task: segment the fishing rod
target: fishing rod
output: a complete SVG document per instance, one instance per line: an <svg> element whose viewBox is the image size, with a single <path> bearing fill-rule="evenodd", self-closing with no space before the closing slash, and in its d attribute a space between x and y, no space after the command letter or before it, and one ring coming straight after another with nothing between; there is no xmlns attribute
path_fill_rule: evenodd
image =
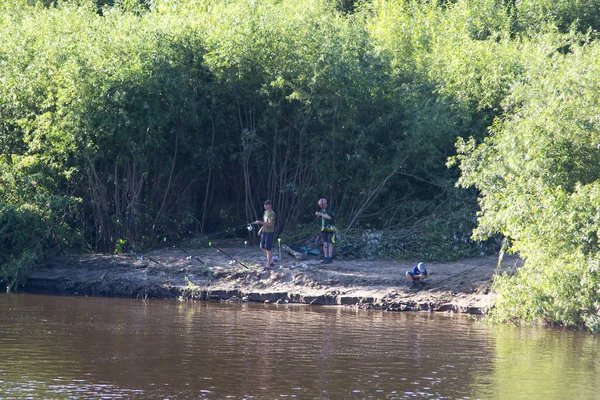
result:
<svg viewBox="0 0 600 400"><path fill-rule="evenodd" d="M163 264L162 264L154 259L155 258L149 257L145 257L149 260L155 263L161 267L164 268L169 268ZM144 255L143 257L143 254L140 259L144 260L143 259Z"/></svg>
<svg viewBox="0 0 600 400"><path fill-rule="evenodd" d="M208 266L208 264L197 256L193 256L188 252L177 245L173 245L173 247L178 249L188 255L188 258L193 258L200 262L206 266Z"/></svg>
<svg viewBox="0 0 600 400"><path fill-rule="evenodd" d="M222 253L228 257L233 261L239 264L245 268L249 270L251 269L243 263L237 259L233 257L218 247L216 246L214 247L218 250L217 251Z"/></svg>
<svg viewBox="0 0 600 400"><path fill-rule="evenodd" d="M188 256L188 258L193 258L202 263L203 265L208 266L206 262L200 258L192 255L188 252L179 246L179 244L171 242L173 248L177 248ZM217 250L221 252L227 256L232 260L238 263L244 267L248 269L251 269L238 260L234 258L216 246ZM250 233L253 229L251 222L250 224L245 224L233 229L237 229L245 226ZM153 246L145 252L141 254L136 258L143 260L145 254L152 251L155 246ZM151 261L163 267L163 265L150 257L146 257ZM164 236L163 241L165 242L168 240ZM209 246L213 245L209 241Z"/></svg>
<svg viewBox="0 0 600 400"><path fill-rule="evenodd" d="M153 258L148 256L144 256L145 253L141 254L136 258L143 261L144 257L158 265L164 268L168 268L165 265L157 261ZM173 247L178 249L182 251L187 254L188 254L188 258L192 258L193 256L178 246L177 245L173 245ZM206 266L208 266L208 264L199 258L195 257L196 259ZM150 251L152 250L151 248Z"/></svg>
<svg viewBox="0 0 600 400"><path fill-rule="evenodd" d="M193 258L202 263L203 265L208 266L208 264L197 256L194 256L179 246L180 245L175 243L171 245L173 246L172 247L177 249L181 251L187 255L188 256L187 258L189 259Z"/></svg>

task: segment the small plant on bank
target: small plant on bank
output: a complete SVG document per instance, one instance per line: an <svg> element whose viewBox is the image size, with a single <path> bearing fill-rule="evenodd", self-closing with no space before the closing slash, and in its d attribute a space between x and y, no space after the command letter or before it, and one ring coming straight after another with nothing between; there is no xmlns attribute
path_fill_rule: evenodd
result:
<svg viewBox="0 0 600 400"><path fill-rule="evenodd" d="M200 288L195 284L185 275L185 280L187 285L186 288L182 289L182 294L178 298L178 302L190 301L194 301L201 297Z"/></svg>

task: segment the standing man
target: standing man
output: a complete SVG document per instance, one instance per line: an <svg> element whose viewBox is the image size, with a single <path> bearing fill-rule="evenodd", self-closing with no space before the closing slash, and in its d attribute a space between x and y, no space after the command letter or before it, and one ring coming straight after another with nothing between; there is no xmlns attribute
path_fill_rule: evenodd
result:
<svg viewBox="0 0 600 400"><path fill-rule="evenodd" d="M260 236L260 247L263 251L267 257L267 263L266 268L271 269L274 264L272 258L272 244L274 236L275 217L275 213L272 209L272 204L271 200L266 200L264 203L264 208L265 210L262 221L257 220L253 223L261 225L261 227L258 233Z"/></svg>
<svg viewBox="0 0 600 400"><path fill-rule="evenodd" d="M315 215L321 218L321 238L323 242L324 259L320 262L324 264L332 263L333 245L336 230L335 223L335 216L332 209L328 207L326 198L320 198L318 204L320 211L315 212Z"/></svg>

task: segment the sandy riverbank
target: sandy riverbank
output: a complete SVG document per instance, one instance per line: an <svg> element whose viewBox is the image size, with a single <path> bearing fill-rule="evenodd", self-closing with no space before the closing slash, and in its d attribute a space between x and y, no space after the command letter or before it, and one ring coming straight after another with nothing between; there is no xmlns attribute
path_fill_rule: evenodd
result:
<svg viewBox="0 0 600 400"><path fill-rule="evenodd" d="M65 255L51 259L45 267L30 274L25 291L81 295L176 298L186 299L301 303L315 305L341 305L392 310L419 310L484 314L492 304L494 294L489 290L494 274L513 269L522 263L517 257L504 257L502 268L497 268L498 257L492 256L450 262L428 263L429 278L420 290L411 289L403 274L419 261L374 260L370 261L338 258L332 264L320 265L318 257L312 256L306 261L300 261L285 253L273 271L264 269L264 254L255 246L244 246L243 241L225 240L214 243L214 247L198 249L167 248L150 252L143 255ZM239 261L235 263L229 256Z"/></svg>

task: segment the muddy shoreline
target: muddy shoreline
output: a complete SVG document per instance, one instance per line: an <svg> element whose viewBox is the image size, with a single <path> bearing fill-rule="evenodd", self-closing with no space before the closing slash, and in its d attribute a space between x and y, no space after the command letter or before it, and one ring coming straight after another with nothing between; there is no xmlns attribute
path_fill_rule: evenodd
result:
<svg viewBox="0 0 600 400"><path fill-rule="evenodd" d="M506 257L499 269L497 255L443 263L428 263L429 277L423 287L418 289L411 288L403 274L419 261L373 260L355 260L338 257L332 264L322 265L316 255L302 261L284 253L274 269L269 271L263 267L264 255L257 247L244 245L243 241L229 240L217 243L211 248L194 249L165 248L141 255L119 255L73 254L52 258L42 268L31 273L24 287L25 292L68 295L177 299L181 301L248 301L268 303L294 303L310 305L331 305L392 311L419 311L485 314L492 305L494 294L489 290L494 274L515 269L522 261L516 257Z"/></svg>

